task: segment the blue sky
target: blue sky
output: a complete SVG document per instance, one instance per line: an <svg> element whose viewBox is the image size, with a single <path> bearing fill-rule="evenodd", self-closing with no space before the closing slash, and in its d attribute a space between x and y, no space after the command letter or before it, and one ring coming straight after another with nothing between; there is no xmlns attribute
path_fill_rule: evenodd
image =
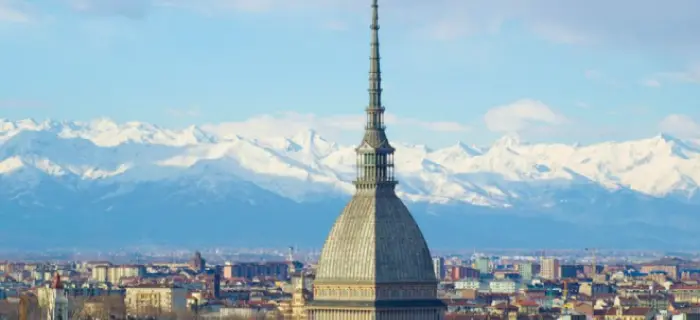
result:
<svg viewBox="0 0 700 320"><path fill-rule="evenodd" d="M88 120L105 116L119 122L143 121L177 129L192 124L233 130L252 127L274 135L309 125L331 138L355 142L366 100L369 41L369 0L0 0L0 117L69 120ZM587 143L648 137L662 131L688 138L700 138L700 65L700 19L700 0L635 1L569 0L380 0L380 15L385 103L390 116L390 136L397 140L439 146L461 141L485 144L505 134L518 134L525 140Z"/></svg>

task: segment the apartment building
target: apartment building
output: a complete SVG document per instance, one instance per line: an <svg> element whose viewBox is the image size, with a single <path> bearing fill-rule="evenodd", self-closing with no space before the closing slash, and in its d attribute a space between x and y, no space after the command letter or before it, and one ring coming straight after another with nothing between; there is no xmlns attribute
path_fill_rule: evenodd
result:
<svg viewBox="0 0 700 320"><path fill-rule="evenodd" d="M140 286L126 288L126 295L124 300L127 313L132 316L154 316L172 313L186 310L187 306L187 289L175 286L159 285L142 285Z"/></svg>

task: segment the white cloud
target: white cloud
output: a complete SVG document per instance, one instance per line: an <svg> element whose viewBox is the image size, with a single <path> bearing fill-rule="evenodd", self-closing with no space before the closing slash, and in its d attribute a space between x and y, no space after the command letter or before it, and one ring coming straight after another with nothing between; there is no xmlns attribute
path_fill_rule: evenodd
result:
<svg viewBox="0 0 700 320"><path fill-rule="evenodd" d="M352 132L361 132L365 124L365 115L341 115L321 116L313 114L304 114L293 112L284 112L272 115L259 115L240 122L229 122L217 124L209 124L202 126L205 130L215 132L221 135L238 135L254 137L279 136L290 136L307 129L312 129L333 140L342 140L341 137L348 137L343 133ZM390 127L413 127L417 130L428 132L463 132L469 130L467 126L454 122L433 122L401 117L391 114L385 114L386 124Z"/></svg>
<svg viewBox="0 0 700 320"><path fill-rule="evenodd" d="M420 121L414 120L413 122L419 127L421 127L431 131L440 132L465 132L470 129L466 126L456 122L430 122ZM411 124L411 121L406 120L405 123L398 123L402 125L405 124Z"/></svg>
<svg viewBox="0 0 700 320"><path fill-rule="evenodd" d="M563 1L541 0L435 0L431 1L417 0L381 0L382 16L406 25L413 29L418 28L433 36L440 38L457 38L480 33L495 33L500 31L502 25L510 21L516 21L535 33L550 40L564 43L617 45L626 48L637 46L652 47L659 50L683 50L687 52L700 47L700 34L694 30L700 30L700 0L675 0L671 1L651 0L573 0ZM102 12L111 11L116 14L136 16L148 8L160 6L170 6L194 9L201 12L214 13L229 11L261 13L275 11L289 13L295 11L304 13L304 18L308 18L310 14L317 14L319 19L333 19L336 14L345 16L349 13L357 13L366 17L370 0L147 0L71 0L85 4Z"/></svg>
<svg viewBox="0 0 700 320"><path fill-rule="evenodd" d="M700 46L700 35L693 31L700 29L700 0L676 0L672 1L650 0L573 0L563 1L541 0L436 0L432 1L405 0L388 2L386 12L392 10L401 11L402 16L412 17L411 25L436 30L435 34L443 38L449 36L454 38L468 36L477 33L497 33L505 23L514 22L524 26L532 32L544 38L559 43L589 45L611 45L628 49L632 47L668 51L692 52Z"/></svg>
<svg viewBox="0 0 700 320"><path fill-rule="evenodd" d="M25 23L33 21L31 17L27 12L27 5L19 1L13 0L0 0L0 22L21 23Z"/></svg>
<svg viewBox="0 0 700 320"><path fill-rule="evenodd" d="M190 9L207 14L212 14L228 12L237 12L262 13L276 11L282 11L286 13L291 13L291 11L305 10L309 9L320 10L328 9L333 10L345 10L359 8L357 1L351 0L199 0L195 1L189 0L140 0L141 2L150 3L152 7L163 6ZM109 2L121 0L84 0L87 1L105 1ZM370 6L368 2L364 7Z"/></svg>
<svg viewBox="0 0 700 320"><path fill-rule="evenodd" d="M397 126L409 126L425 130L437 132L465 132L469 130L467 126L457 122L441 121L425 121L412 118L407 118L399 117L391 113L387 113L385 116L386 125ZM361 119L365 119L363 115Z"/></svg>
<svg viewBox="0 0 700 320"><path fill-rule="evenodd" d="M148 0L68 0L69 5L76 11L102 15L117 15L129 18L136 19L144 17L153 6L155 2Z"/></svg>
<svg viewBox="0 0 700 320"><path fill-rule="evenodd" d="M555 27L537 22L531 22L531 29L536 33L542 37L557 43L570 44L595 44L599 41L585 33L573 32L567 28Z"/></svg>
<svg viewBox="0 0 700 320"><path fill-rule="evenodd" d="M334 139L344 132L359 130L364 126L364 117L355 115L349 116L332 116L322 117L312 114L303 114L292 112L285 112L272 115L261 115L255 116L244 121L234 122L228 122L203 125L202 128L207 131L215 132L222 136L235 135L254 137L285 136L291 136L303 130L312 129L329 138Z"/></svg>
<svg viewBox="0 0 700 320"><path fill-rule="evenodd" d="M664 118L659 124L659 129L661 132L670 134L676 136L680 138L700 138L700 124L690 117L686 115L678 114L671 114Z"/></svg>
<svg viewBox="0 0 700 320"><path fill-rule="evenodd" d="M516 14L524 23L543 36L555 41L586 44L599 44L618 45L622 47L641 46L651 46L661 50L672 50L682 48L697 48L699 37L697 33L690 31L700 27L700 2L693 0L676 0L672 1L650 0L621 0L617 1L601 0L581 0L561 1L539 0L525 0L520 2Z"/></svg>
<svg viewBox="0 0 700 320"><path fill-rule="evenodd" d="M691 83L700 84L700 63L696 63L681 71L664 72L660 72L653 75L646 79L641 82L642 85L650 87L660 87L664 83Z"/></svg>
<svg viewBox="0 0 700 320"><path fill-rule="evenodd" d="M643 86L656 88L661 86L661 82L655 79L648 79L641 81L641 85Z"/></svg>
<svg viewBox="0 0 700 320"><path fill-rule="evenodd" d="M670 81L682 82L689 83L700 83L700 64L696 64L683 71L661 73L656 76L666 79Z"/></svg>
<svg viewBox="0 0 700 320"><path fill-rule="evenodd" d="M486 112L484 116L484 121L487 127L490 131L502 133L521 133L534 130L540 131L548 127L561 125L568 122L567 118L555 112L548 106L540 101L528 99L522 99L507 105L495 107Z"/></svg>

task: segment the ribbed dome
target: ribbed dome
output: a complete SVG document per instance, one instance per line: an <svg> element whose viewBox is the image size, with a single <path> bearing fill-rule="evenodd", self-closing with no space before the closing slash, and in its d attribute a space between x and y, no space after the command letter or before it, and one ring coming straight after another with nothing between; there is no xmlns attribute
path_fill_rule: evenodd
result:
<svg viewBox="0 0 700 320"><path fill-rule="evenodd" d="M355 194L335 223L323 247L316 276L316 283L436 283L431 256L421 231L407 208L391 189L378 193L366 189Z"/></svg>

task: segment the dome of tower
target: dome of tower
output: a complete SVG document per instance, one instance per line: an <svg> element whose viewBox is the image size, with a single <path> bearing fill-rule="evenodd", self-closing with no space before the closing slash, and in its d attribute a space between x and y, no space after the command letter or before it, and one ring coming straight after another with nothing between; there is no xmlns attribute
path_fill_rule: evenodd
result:
<svg viewBox="0 0 700 320"><path fill-rule="evenodd" d="M350 283L437 283L429 250L421 231L407 208L394 193L378 194L371 192L358 192L347 205L333 226L323 248L319 261L315 282Z"/></svg>

